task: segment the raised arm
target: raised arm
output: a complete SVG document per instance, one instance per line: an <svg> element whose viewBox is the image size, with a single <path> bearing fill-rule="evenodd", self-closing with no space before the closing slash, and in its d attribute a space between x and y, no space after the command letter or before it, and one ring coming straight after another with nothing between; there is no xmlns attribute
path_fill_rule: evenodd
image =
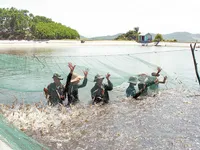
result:
<svg viewBox="0 0 200 150"><path fill-rule="evenodd" d="M157 71L156 75L159 76L159 72L160 73L162 69L159 67L157 67Z"/></svg>
<svg viewBox="0 0 200 150"><path fill-rule="evenodd" d="M110 75L111 74L107 73L106 78L108 82L108 85L105 85L105 89L109 91L111 91L113 89L113 85L110 80L110 78L109 80Z"/></svg>
<svg viewBox="0 0 200 150"><path fill-rule="evenodd" d="M83 71L84 75L84 79L82 83L83 84L78 85L78 88L82 88L86 86L87 84L88 78L87 80L88 70L85 71Z"/></svg>
<svg viewBox="0 0 200 150"><path fill-rule="evenodd" d="M68 74L65 87L64 92L65 98L66 96L66 92L67 94L68 90L70 83L73 71L74 71L76 65L72 65L72 63L68 63L68 67L70 68L70 73Z"/></svg>
<svg viewBox="0 0 200 150"><path fill-rule="evenodd" d="M153 76L158 76L156 77L160 76L159 72L160 73L162 69L159 67L157 67L157 72L153 72L152 75Z"/></svg>
<svg viewBox="0 0 200 150"><path fill-rule="evenodd" d="M167 79L167 76L165 76L163 80L164 81L159 81L159 83L165 84Z"/></svg>

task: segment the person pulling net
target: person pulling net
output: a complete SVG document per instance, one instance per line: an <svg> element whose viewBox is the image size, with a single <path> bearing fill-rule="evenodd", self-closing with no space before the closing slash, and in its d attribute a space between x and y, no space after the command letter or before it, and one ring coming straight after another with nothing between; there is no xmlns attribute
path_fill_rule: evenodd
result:
<svg viewBox="0 0 200 150"><path fill-rule="evenodd" d="M147 96L148 94L148 89L150 89L154 91L157 91L159 87L159 83L165 84L166 80L167 80L167 76L164 77L163 81L159 81L158 77L160 76L160 73L162 69L159 67L157 67L157 72L153 72L152 71L151 76L149 76L145 74L139 74L137 79L137 77L130 77L128 83L129 83L129 87L126 90L126 96L129 97L131 96L136 99L140 96ZM137 93L135 87L136 86L138 81L139 81L138 86L139 91Z"/></svg>

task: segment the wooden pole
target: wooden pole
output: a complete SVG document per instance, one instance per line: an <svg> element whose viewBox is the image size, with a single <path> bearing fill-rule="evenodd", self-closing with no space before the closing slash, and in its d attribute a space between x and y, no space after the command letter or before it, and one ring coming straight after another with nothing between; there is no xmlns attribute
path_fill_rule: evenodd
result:
<svg viewBox="0 0 200 150"><path fill-rule="evenodd" d="M192 44L190 44L190 46L191 50L194 63L194 64L196 75L200 86L200 77L199 77L197 65L194 52L195 50L196 44L196 42L192 48Z"/></svg>

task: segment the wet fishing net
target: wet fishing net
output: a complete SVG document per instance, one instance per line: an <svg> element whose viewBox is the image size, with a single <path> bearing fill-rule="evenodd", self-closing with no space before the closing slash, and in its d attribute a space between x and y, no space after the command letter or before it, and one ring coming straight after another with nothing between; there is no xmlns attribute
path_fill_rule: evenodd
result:
<svg viewBox="0 0 200 150"><path fill-rule="evenodd" d="M12 125L8 124L8 123L1 114L0 117L0 140L7 144L11 149L16 150L47 150L48 148L40 144L36 141L29 137L25 134L16 128Z"/></svg>
<svg viewBox="0 0 200 150"><path fill-rule="evenodd" d="M156 72L158 66L150 63L144 60L133 54L98 54L96 55L92 54L83 55L85 54L67 55L55 55L47 54L34 53L30 54L21 55L11 54L0 54L0 62L1 73L0 71L1 85L0 83L2 101L6 100L7 102L12 99L18 99L23 100L26 102L31 102L38 101L44 98L43 92L43 88L49 86L47 85L53 82L52 77L54 73L60 74L64 79L61 83L65 84L68 73L69 73L68 62L71 62L76 65L75 71L74 72L82 76L85 69L89 70L88 78L88 82L87 86L79 90L80 92L80 99L85 102L90 101L90 90L94 85L94 78L97 73L104 76L108 73L112 74L111 75L110 79L114 86L120 88L121 86L121 91L113 91L118 93L118 95L125 96L125 89L128 85L127 83L130 76L137 76L142 73L144 74L151 75L152 72ZM172 88L175 84L172 78L163 69L160 74L161 74L160 80L163 80L163 76L168 76L168 83L160 87L164 88ZM62 54L63 50L62 52L58 54Z"/></svg>
<svg viewBox="0 0 200 150"><path fill-rule="evenodd" d="M23 100L23 102L32 102L44 99L43 88L49 86L47 85L53 82L52 77L54 73L60 74L65 79L61 82L65 84L68 73L69 73L68 62L72 62L76 67L74 72L83 76L83 70L89 69L88 80L87 86L79 90L80 92L80 100L86 102L90 100L90 90L94 84L93 80L96 74L105 75L109 72L111 75L110 79L114 86L114 87L121 90L113 90L114 96L117 92L118 95L125 96L125 90L128 85L127 82L130 76L134 76L138 77L138 74L146 74L150 76L152 72L156 72L159 65L162 69L160 78L158 79L162 81L164 76L168 77L166 84L160 86L161 89L171 88L181 84L188 87L194 88L196 84L190 84L196 81L196 77L194 73L194 69L189 49L168 48L164 47L155 49L151 47L117 46L72 46L74 47L55 48L53 49L41 48L11 49L7 49L1 50L0 59L0 74L1 82L0 87L1 89L0 93L2 102L10 102L14 99ZM178 61L177 56L181 56ZM172 64L176 61L176 65Z"/></svg>
<svg viewBox="0 0 200 150"><path fill-rule="evenodd" d="M152 107L160 101L165 103L160 106L167 110L166 106L170 98L170 103L174 103L174 99L178 98L183 101L183 96L192 95L191 91L180 93L184 90L168 90L175 87L181 87L191 89L197 85L189 49L160 48L125 46L76 46L71 47L48 49L29 48L24 50L20 49L5 49L5 51L1 51L0 58L0 97L1 103L11 104L14 100L23 103L32 103L44 100L42 107L38 107L34 105L24 105L22 109L18 103L12 108L7 108L6 105L2 105L3 113L7 119L17 127L22 130L39 131L40 139L46 140L46 144L55 143L58 150L61 142L63 144L63 149L75 149L76 145L76 140L80 138L81 146L86 147L88 141L92 142L91 147L96 146L102 149L101 144L105 150L106 143L114 138L123 137L118 141L127 146L126 139L133 141L130 137L136 134L129 131L137 132L137 125L134 131L131 125L129 130L124 130L122 123L134 121L135 116L139 116L148 109L150 115L152 111ZM65 79L61 81L64 84L69 73L68 62L71 62L76 65L75 72L83 76L82 70L89 69L88 80L87 86L79 90L79 95L81 102L87 103L91 99L90 90L94 84L93 80L96 74L105 75L109 72L111 75L110 79L114 86L113 91L109 93L110 97L111 105L105 108L85 106L78 106L69 110L64 109L61 111L56 108L52 108L45 105L46 101L43 92L43 88L53 81L52 77L54 73L59 73ZM160 85L160 90L167 89L161 96L153 97L149 97L140 104L140 102L131 100L123 101L128 83L127 83L130 76L138 77L141 73L149 75L153 72L156 72L158 65L162 68L159 79L162 80L164 76L168 77L166 84ZM0 130L1 140L5 142L14 149L45 149L44 147L25 135L15 128L10 126L0 117ZM91 141L94 137L103 138L105 143L95 141ZM101 128L109 126L111 133L107 129ZM95 133L96 127L101 129ZM156 114L161 114L159 109ZM169 116L174 112L170 111ZM149 123L155 123L151 120ZM128 117L124 117L125 113ZM117 129L114 125L118 125ZM43 134L47 138L44 139ZM122 130L119 132L118 128ZM144 104L144 110L142 109ZM58 130L60 134L56 132ZM111 142L109 145L113 145Z"/></svg>

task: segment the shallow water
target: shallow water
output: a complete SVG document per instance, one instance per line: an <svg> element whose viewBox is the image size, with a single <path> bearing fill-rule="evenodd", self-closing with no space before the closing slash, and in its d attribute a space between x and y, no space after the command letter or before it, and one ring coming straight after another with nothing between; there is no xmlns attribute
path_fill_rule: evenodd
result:
<svg viewBox="0 0 200 150"><path fill-rule="evenodd" d="M1 105L0 110L10 123L14 124L18 128L38 141L53 149L65 150L69 149L82 149L91 150L95 149L126 150L154 149L158 150L163 149L176 149L180 150L193 149L195 150L200 149L200 140L199 136L200 132L198 114L199 116L199 88L197 83L190 49L177 47L151 47L129 46L121 45L115 46L81 46L63 47L51 49L30 48L22 49L0 49L0 55L1 69L0 74L1 80L0 99L1 103L11 104L14 100L18 101L14 106L8 107ZM81 104L75 106L69 109L62 107L47 108L42 89L52 81L52 76L53 72L59 72L66 78L68 71L67 64L70 61L77 65L76 72L80 73L84 68L91 68L88 77L89 81L87 87L80 89L80 94ZM163 67L161 81L163 76L168 75L168 81L166 85L160 85L161 91L154 97L151 95L140 100L126 99L124 91L128 85L127 82L129 76L144 72L149 74L156 70L157 65ZM110 93L110 104L102 106L92 106L88 105L90 98L90 90L94 83L92 82L93 78L96 73L106 74L109 70L111 74L111 80L115 86L114 90ZM200 58L199 51L196 51L197 63ZM21 101L33 105L20 105ZM35 105L31 104L34 102L40 102Z"/></svg>
<svg viewBox="0 0 200 150"><path fill-rule="evenodd" d="M33 47L25 48L0 48L0 69L1 85L0 98L3 103L11 103L15 97L21 102L22 98L24 102L35 102L39 100L45 100L42 89L52 82L52 74L56 72L62 75L64 79L63 82L64 84L69 71L67 65L68 61L77 65L75 71L81 75L83 75L82 70L89 68L88 83L86 87L80 90L80 98L82 102L87 103L90 98L90 90L94 84L93 79L97 73L105 75L108 71L111 75L111 80L115 86L119 86L128 80L129 76L144 73L150 74L151 72L156 71L156 66L161 66L163 70L162 70L160 79L161 81L166 74L168 77L167 87L170 88L180 84L191 89L199 89L196 77L191 53L188 44L188 48L184 47L151 47L127 45L101 45L103 46L91 45L60 47L55 47L51 49L47 48L37 48ZM196 51L197 63L200 59L200 55L199 51ZM126 94L121 94L122 98ZM161 86L162 88L166 88L166 86ZM125 91L125 87L121 89Z"/></svg>
<svg viewBox="0 0 200 150"><path fill-rule="evenodd" d="M85 150L94 149L107 149L112 150L117 149L122 150L135 149L133 150L147 149L145 150L154 149L158 150L163 149L172 149L181 150L192 149L196 150L200 148L200 140L199 136L200 132L198 114L199 116L199 104L200 100L198 96L191 96L198 93L185 90L166 90L153 97L144 98L141 100L125 99L116 101L104 106L86 106L78 105L70 109L62 108L52 108L45 107L41 109L34 106L25 106L21 108L17 107L11 109L7 109L1 107L7 119L19 128L24 131L29 135L53 149L67 150L68 149L87 149Z"/></svg>

